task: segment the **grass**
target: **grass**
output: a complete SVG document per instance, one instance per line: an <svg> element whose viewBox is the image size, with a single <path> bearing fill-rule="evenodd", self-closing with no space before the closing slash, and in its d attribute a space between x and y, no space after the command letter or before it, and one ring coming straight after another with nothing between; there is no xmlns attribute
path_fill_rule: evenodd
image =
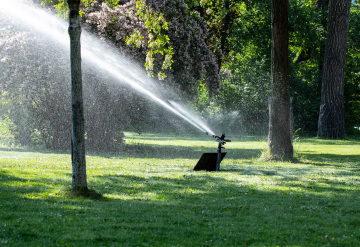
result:
<svg viewBox="0 0 360 247"><path fill-rule="evenodd" d="M298 163L258 161L266 145L265 137L238 137L226 145L227 155L221 165L221 172L192 171L202 152L216 152L217 143L207 137L174 136L127 133L127 148L121 153L87 154L87 171L89 188L101 193L103 197L91 198L70 196L66 191L70 188L71 178L70 154L8 149L0 148L0 246L360 246L360 140L322 140L314 138L300 138L295 144Z"/></svg>

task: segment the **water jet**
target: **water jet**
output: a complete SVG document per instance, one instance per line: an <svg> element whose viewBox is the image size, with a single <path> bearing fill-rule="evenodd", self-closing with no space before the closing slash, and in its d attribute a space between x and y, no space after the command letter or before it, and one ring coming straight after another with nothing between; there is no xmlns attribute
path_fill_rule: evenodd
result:
<svg viewBox="0 0 360 247"><path fill-rule="evenodd" d="M105 73L112 78L113 83L126 86L151 101L156 103L164 109L169 111L189 123L197 129L206 134L212 137L219 142L220 149L220 153L226 141L217 136L190 110L175 101L168 101L165 99L172 96L163 97L169 94L169 90L164 88L152 79L148 77L143 68L126 57L110 44L105 42L83 30L81 35L82 53L82 59L84 64ZM12 24L17 25L29 32L44 37L45 42L52 42L57 48L62 50L64 54L68 54L69 50L68 27L66 22L57 18L52 14L25 1L18 0L10 1L0 0L1 7L0 14L6 18L10 18ZM70 75L62 75L66 77Z"/></svg>

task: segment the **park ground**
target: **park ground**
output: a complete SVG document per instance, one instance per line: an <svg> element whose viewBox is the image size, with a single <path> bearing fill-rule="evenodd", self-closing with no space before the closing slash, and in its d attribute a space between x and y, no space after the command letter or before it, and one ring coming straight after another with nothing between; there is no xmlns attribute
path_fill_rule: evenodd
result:
<svg viewBox="0 0 360 247"><path fill-rule="evenodd" d="M246 136L230 138L232 142L226 144L227 155L222 163L220 172L192 171L203 152L216 152L217 142L206 136L175 136L167 135L126 133L126 144L121 152L113 153L87 153L87 165L88 187L103 195L99 197L80 197L69 194L72 170L70 156L67 152L58 152L0 147L0 246L360 246L360 138L341 140L325 140L314 138L298 138L293 142L297 160L292 162L266 162L258 159L266 149L266 137Z"/></svg>

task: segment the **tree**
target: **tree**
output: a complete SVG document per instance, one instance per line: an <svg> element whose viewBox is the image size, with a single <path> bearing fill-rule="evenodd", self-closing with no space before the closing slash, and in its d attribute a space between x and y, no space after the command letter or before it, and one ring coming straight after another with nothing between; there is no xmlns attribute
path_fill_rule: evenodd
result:
<svg viewBox="0 0 360 247"><path fill-rule="evenodd" d="M290 123L290 98L289 75L289 61L288 42L289 38L288 33L288 0L272 0L272 57L272 68L271 75L272 77L269 116L268 152L271 159L285 159L293 157L293 147L291 142Z"/></svg>
<svg viewBox="0 0 360 247"><path fill-rule="evenodd" d="M67 53L68 49L63 49L57 45L57 40L51 37L38 36L35 30L29 32L29 30L23 31L24 28L3 25L7 28L0 29L0 43L4 44L0 52L2 58L0 62L0 88L2 92L2 97L9 105L9 109L4 112L14 124L13 133L18 144L26 146L40 145L53 150L69 150L71 146L70 138L72 133L71 126L71 88L70 61ZM126 114L134 104L139 101L139 96L132 94L127 90L113 84L108 76L89 64L82 64L83 84L84 109L86 140L86 150L107 151L118 151L122 143L122 131L127 121L123 118L133 118L135 114Z"/></svg>
<svg viewBox="0 0 360 247"><path fill-rule="evenodd" d="M360 129L355 127L360 127L360 73L358 73L360 70L359 55L360 57L360 34L358 30L360 29L360 21L359 17L360 13L360 1L358 0L352 3L350 11L350 15L348 37L345 72L344 91L345 122L345 128L346 134L352 134L359 133Z"/></svg>
<svg viewBox="0 0 360 247"><path fill-rule="evenodd" d="M216 57L216 59L219 71L220 71L223 64L225 62L229 59L229 54L231 50L231 41L234 33L238 28L236 24L237 19L240 17L240 13L241 5L244 1L240 0L184 0L190 10L194 13L198 14L205 19L208 27L208 36L206 40L207 44Z"/></svg>
<svg viewBox="0 0 360 247"><path fill-rule="evenodd" d="M138 11L133 0L124 4L120 4L113 8L104 3L100 4L96 3L85 9L87 22L94 32L111 41L123 52L141 62L145 63L147 68L150 65L153 74L157 74L162 71L166 74L165 83L172 84L192 96L199 83L206 81L212 92L219 88L219 81L218 68L215 56L205 42L208 35L206 23L200 16L191 14L183 0L165 1L148 1L144 11L151 11L163 16L167 24L167 29L162 28L160 33L164 33L168 39L168 43L164 47L172 47L173 51L171 67L163 68L163 61L170 57L155 51L164 46L164 42L156 42L160 47L156 47L154 42L149 39L154 35L145 22L137 15ZM147 56L152 52L152 60ZM138 38L133 35L137 33ZM133 46L136 42L137 46Z"/></svg>
<svg viewBox="0 0 360 247"><path fill-rule="evenodd" d="M2 56L0 70L1 89L3 93L2 97L6 98L10 105L8 116L15 125L14 135L21 145L33 145L41 144L48 148L59 149L69 149L70 145L69 138L71 135L71 115L69 110L70 106L70 83L64 76L69 70L69 64L68 57L63 56L63 50L53 45L54 40L49 37L40 37L32 30L27 29L26 31L13 25L0 30L0 41L3 45L0 52Z"/></svg>
<svg viewBox="0 0 360 247"><path fill-rule="evenodd" d="M68 0L69 10L69 28L68 30L70 38L71 73L72 119L72 135L71 142L72 166L73 170L72 179L72 191L87 191L86 165L85 156L85 147L84 124L83 102L82 95L82 82L81 59L81 50L80 41L81 29L79 17L79 10L80 0Z"/></svg>
<svg viewBox="0 0 360 247"><path fill-rule="evenodd" d="M326 40L324 59L323 75L321 95L321 101L318 125L318 137L325 138L345 138L345 128L344 89L344 78L345 62L347 38L351 3L351 0L331 0L329 4L328 30Z"/></svg>

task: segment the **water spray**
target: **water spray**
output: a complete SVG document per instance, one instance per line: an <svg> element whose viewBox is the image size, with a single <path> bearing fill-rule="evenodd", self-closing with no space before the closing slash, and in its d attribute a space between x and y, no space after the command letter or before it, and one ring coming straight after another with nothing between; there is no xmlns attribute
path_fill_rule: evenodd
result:
<svg viewBox="0 0 360 247"><path fill-rule="evenodd" d="M191 124L199 130L213 138L219 143L217 153L204 153L194 170L220 171L220 163L227 152L220 152L226 142L231 142L225 139L225 134L217 136L198 118L183 106L173 101L165 101L154 92L153 87L148 87L144 86L152 82L141 70L137 69L137 65L121 55L110 45L100 41L83 30L82 37L82 54L84 61L88 62L97 68L112 76L118 83L132 88L137 92L153 101ZM68 53L69 39L67 35L67 25L50 14L43 10L33 7L32 5L20 0L14 1L10 1L0 0L1 6L0 13L13 18L24 26L43 34L45 37L50 38L63 49Z"/></svg>
<svg viewBox="0 0 360 247"><path fill-rule="evenodd" d="M168 106L176 110L176 114L180 116L187 121L197 128L202 131L207 135L211 137L218 142L218 146L217 153L204 153L193 170L220 171L220 164L222 160L225 156L226 152L222 153L222 149L226 142L231 142L231 140L225 138L225 134L222 134L220 137L214 134L201 120L197 118L193 115L190 115L188 110L184 109L184 107L177 103L173 101L167 101L172 106Z"/></svg>

